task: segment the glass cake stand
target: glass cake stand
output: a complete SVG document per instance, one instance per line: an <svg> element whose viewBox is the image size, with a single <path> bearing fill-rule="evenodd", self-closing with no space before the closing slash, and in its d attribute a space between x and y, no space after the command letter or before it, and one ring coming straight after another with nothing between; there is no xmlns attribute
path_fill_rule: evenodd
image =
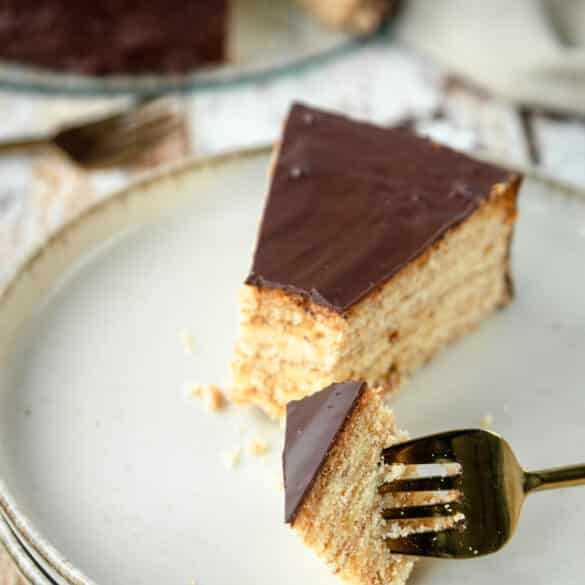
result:
<svg viewBox="0 0 585 585"><path fill-rule="evenodd" d="M185 74L116 75L99 77L63 72L52 71L0 61L0 88L35 93L88 96L129 94L140 95L152 95L174 92L195 92L222 89L248 83L257 83L280 76L296 72L340 56L384 35L387 31L387 24L373 35L359 38L340 32L325 29L290 0L233 0L228 37L229 61L224 65L199 69Z"/></svg>

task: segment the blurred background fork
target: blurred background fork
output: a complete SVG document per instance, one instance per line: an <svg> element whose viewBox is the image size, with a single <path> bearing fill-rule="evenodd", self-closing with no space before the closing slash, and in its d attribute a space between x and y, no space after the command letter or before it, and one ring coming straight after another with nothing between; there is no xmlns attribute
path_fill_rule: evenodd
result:
<svg viewBox="0 0 585 585"><path fill-rule="evenodd" d="M126 165L141 158L149 151L182 127L182 117L170 100L160 98L144 100L126 110L99 119L95 119L61 128L51 135L26 137L0 142L0 154L13 154L37 149L56 148L78 165L84 168L106 168Z"/></svg>
<svg viewBox="0 0 585 585"><path fill-rule="evenodd" d="M449 558L471 558L496 552L506 544L515 532L525 496L530 492L585 484L585 464L530 473L522 469L508 443L496 434L480 430L457 430L410 441L387 448L382 452L383 462L387 465L400 465L456 464L454 473L446 475L435 474L429 477L417 477L386 482L380 488L380 494L400 495L400 504L383 510L384 520L416 522L407 526L403 524L397 535L390 529L387 543L392 552L409 555ZM427 492L430 503L408 505L409 494L416 493ZM434 529L433 522L440 522Z"/></svg>

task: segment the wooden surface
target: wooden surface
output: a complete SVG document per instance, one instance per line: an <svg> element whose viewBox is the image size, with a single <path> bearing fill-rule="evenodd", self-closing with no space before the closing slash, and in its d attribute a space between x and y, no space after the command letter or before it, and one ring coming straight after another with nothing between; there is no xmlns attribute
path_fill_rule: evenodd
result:
<svg viewBox="0 0 585 585"><path fill-rule="evenodd" d="M443 73L424 60L405 50L377 43L361 49L350 55L312 71L268 83L217 93L175 98L185 113L185 130L134 168L104 173L87 173L56 156L18 157L0 160L0 287L30 250L71 217L144 171L189 152L204 155L275 140L291 100L299 99L383 124L401 124L465 150L490 153L512 164L536 166L546 173L572 183L585 185L585 120L526 110L490 97L483 92ZM127 105L126 99L58 99L0 93L0 108L3 120L0 137L48 130L65 121ZM0 546L0 585L24 585Z"/></svg>

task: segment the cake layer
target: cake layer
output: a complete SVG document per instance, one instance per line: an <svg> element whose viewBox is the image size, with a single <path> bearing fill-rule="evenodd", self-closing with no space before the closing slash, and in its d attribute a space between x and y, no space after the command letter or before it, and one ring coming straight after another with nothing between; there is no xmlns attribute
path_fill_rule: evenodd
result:
<svg viewBox="0 0 585 585"><path fill-rule="evenodd" d="M413 566L413 560L391 554L384 540L389 528L381 515L385 499L377 492L387 470L380 463L381 449L406 438L395 427L393 415L383 404L378 393L364 388L356 398L352 388L358 383L334 385L323 392L328 396L339 387L355 399L344 420L337 417L338 427L331 442L313 444L313 448L321 451L327 447L327 454L308 488L291 521L293 527L307 546L311 547L341 578L357 585L403 585ZM316 412L312 421L299 429L297 424L292 424L287 414L287 442L284 453L285 473L290 446L288 439L299 435L302 441L305 432L312 433L315 429L328 428L327 412ZM313 434L302 446L307 451L315 441ZM321 404L321 392L307 400L317 397Z"/></svg>
<svg viewBox="0 0 585 585"><path fill-rule="evenodd" d="M300 295L291 295L278 290L245 286L242 292L240 333L233 365L232 397L236 402L257 404L272 416L282 416L287 401L301 398L335 381L360 378L389 390L446 344L474 328L487 314L508 302L511 295L509 273L509 248L516 211L515 204L517 184L507 189L495 189L493 193L467 221L453 228L422 255L346 313L342 315L315 304Z"/></svg>

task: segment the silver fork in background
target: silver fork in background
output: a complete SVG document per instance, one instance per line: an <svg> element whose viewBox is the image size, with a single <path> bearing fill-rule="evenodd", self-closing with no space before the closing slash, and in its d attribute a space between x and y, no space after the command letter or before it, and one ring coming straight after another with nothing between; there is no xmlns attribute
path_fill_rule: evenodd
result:
<svg viewBox="0 0 585 585"><path fill-rule="evenodd" d="M384 449L382 455L384 464L422 465L429 464L458 464L458 471L451 475L400 479L384 483L379 492L404 495L415 492L427 492L435 497L448 494L452 496L448 502L387 508L383 510L383 517L389 521L424 519L451 521L451 525L443 529L425 528L426 532L412 532L406 535L387 539L387 543L392 552L409 555L449 558L471 558L496 552L506 544L515 532L525 496L531 492L585 484L585 465L566 467L529 473L522 469L508 443L496 434L480 430L458 430L413 440Z"/></svg>
<svg viewBox="0 0 585 585"><path fill-rule="evenodd" d="M81 167L88 168L104 168L124 165L142 157L144 154L181 127L182 120L180 115L169 101L164 99L151 99L140 102L135 106L121 112L102 118L61 128L51 135L43 136L32 136L0 142L0 155L44 148L56 148Z"/></svg>

